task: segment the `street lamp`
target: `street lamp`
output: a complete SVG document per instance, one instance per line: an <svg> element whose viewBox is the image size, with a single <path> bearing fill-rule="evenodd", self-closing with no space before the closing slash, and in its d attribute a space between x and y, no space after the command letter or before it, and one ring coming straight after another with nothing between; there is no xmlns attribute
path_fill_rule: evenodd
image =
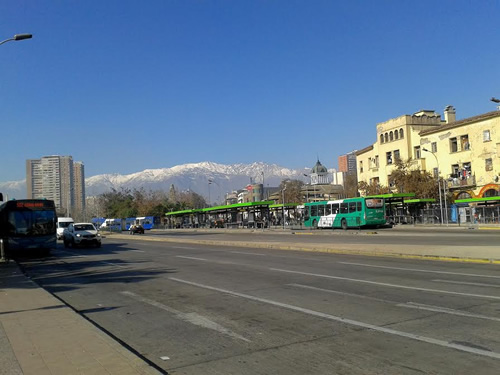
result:
<svg viewBox="0 0 500 375"><path fill-rule="evenodd" d="M282 192L283 209L283 231L285 228L285 196L286 184L285 184L283 189Z"/></svg>
<svg viewBox="0 0 500 375"><path fill-rule="evenodd" d="M422 148L423 151L430 153L435 157L437 165L437 172L438 186L440 205L440 218L441 226L443 223L443 210L442 205L441 186L440 179L439 174L440 176L439 162L437 156L432 152L425 148Z"/></svg>
<svg viewBox="0 0 500 375"><path fill-rule="evenodd" d="M14 37L1 41L0 44L1 45L10 41L18 41L27 39L31 39L32 38L32 34L15 34Z"/></svg>
<svg viewBox="0 0 500 375"><path fill-rule="evenodd" d="M316 194L315 185L312 184L312 177L309 175L304 173L302 174L306 177L309 177L310 179L310 184L308 184L313 186L313 192L314 196L313 201L316 201ZM309 197L307 197L307 201L309 202ZM307 190L307 195L308 193L308 188Z"/></svg>

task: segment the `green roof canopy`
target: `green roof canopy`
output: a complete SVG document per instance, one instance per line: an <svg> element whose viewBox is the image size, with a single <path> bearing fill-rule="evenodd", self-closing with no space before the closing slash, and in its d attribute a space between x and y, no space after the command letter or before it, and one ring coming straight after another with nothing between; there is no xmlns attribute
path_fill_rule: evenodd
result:
<svg viewBox="0 0 500 375"><path fill-rule="evenodd" d="M492 203L499 202L500 204L500 196L495 196L493 197L474 198L464 199L455 200L454 203Z"/></svg>

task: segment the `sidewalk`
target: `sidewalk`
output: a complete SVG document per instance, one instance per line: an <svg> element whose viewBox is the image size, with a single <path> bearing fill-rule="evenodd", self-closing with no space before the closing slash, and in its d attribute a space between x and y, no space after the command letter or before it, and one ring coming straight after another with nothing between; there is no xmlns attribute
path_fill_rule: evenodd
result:
<svg viewBox="0 0 500 375"><path fill-rule="evenodd" d="M21 374L28 375L113 374L122 375L127 374L162 374L160 372L106 334L45 290L41 288L22 273L17 264L12 261L8 263L0 263L0 375L14 375Z"/></svg>

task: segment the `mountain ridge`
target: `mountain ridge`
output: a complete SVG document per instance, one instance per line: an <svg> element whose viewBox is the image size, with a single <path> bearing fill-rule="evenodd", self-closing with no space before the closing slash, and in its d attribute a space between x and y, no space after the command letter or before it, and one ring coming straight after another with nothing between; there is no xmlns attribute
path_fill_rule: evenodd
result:
<svg viewBox="0 0 500 375"><path fill-rule="evenodd" d="M97 175L86 178L86 196L95 196L114 189L119 190L123 188L128 189L162 190L167 192L172 184L179 190L191 190L215 202L222 201L225 193L243 188L251 183L264 183L266 187L278 186L283 179L297 179L307 182L307 175L311 172L311 168L307 167L300 169L292 169L273 164L269 164L262 162L227 164L223 164L207 161L196 163L188 163L165 168L148 169L128 174L110 173ZM0 190L10 198L22 199L26 197L26 180L0 183Z"/></svg>

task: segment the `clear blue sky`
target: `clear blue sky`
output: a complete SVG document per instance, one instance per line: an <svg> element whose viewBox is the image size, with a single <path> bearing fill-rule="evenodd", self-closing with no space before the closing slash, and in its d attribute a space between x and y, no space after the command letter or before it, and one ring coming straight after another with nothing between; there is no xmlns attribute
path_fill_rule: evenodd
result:
<svg viewBox="0 0 500 375"><path fill-rule="evenodd" d="M226 164L262 161L292 168L314 165L317 156L327 167L337 167L337 156L355 149L361 149L376 141L376 123L423 109L434 109L441 113L447 104L455 105L459 119L494 110L490 97L500 95L500 1L432 1L396 0L392 1L196 0L91 0L71 1L5 0L0 3L0 41L18 33L33 33L33 39L0 45L0 111L1 147L0 182L25 179L25 160L53 154L68 155L85 163L87 177L103 173L130 173L149 168L169 167L189 162L212 161Z"/></svg>

